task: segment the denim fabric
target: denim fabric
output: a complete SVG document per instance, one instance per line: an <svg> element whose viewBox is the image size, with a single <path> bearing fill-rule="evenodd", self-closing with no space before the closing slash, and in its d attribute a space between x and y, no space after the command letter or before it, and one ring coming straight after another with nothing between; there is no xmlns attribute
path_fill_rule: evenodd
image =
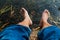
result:
<svg viewBox="0 0 60 40"><path fill-rule="evenodd" d="M29 40L29 38L31 30L28 28L24 26L20 25L11 25L9 26L2 31L0 33L0 40Z"/></svg>
<svg viewBox="0 0 60 40"><path fill-rule="evenodd" d="M29 40L29 38L31 30L28 28L24 26L20 25L11 25L9 26L2 31L0 33L0 40ZM60 40L60 29L56 26L50 26L48 27L43 29L38 32L38 40Z"/></svg>
<svg viewBox="0 0 60 40"><path fill-rule="evenodd" d="M50 26L48 27L43 29L38 32L38 40L60 40L60 29L56 26Z"/></svg>

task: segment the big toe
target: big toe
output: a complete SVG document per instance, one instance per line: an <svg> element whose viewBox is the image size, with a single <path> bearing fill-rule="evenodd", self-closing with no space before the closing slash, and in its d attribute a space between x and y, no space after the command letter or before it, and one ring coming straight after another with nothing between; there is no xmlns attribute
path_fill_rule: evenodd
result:
<svg viewBox="0 0 60 40"><path fill-rule="evenodd" d="M47 14L49 17L50 13L46 8L43 13L43 14Z"/></svg>
<svg viewBox="0 0 60 40"><path fill-rule="evenodd" d="M47 21L49 17L49 12L46 8L42 14L42 19L43 21Z"/></svg>

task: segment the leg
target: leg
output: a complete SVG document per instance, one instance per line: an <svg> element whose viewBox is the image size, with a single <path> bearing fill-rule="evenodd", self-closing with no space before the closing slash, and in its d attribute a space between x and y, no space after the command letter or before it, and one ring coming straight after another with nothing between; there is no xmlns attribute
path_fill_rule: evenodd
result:
<svg viewBox="0 0 60 40"><path fill-rule="evenodd" d="M52 25L50 24L49 24L47 20L48 20L49 16L49 12L50 13L46 8L42 14L42 17L40 22L41 26L42 29L47 27L50 26Z"/></svg>
<svg viewBox="0 0 60 40"><path fill-rule="evenodd" d="M26 9L22 8L21 11L21 13L25 14L23 16L26 18L21 22L18 24L23 25L28 27L30 27L28 26L32 24L32 20L30 18Z"/></svg>

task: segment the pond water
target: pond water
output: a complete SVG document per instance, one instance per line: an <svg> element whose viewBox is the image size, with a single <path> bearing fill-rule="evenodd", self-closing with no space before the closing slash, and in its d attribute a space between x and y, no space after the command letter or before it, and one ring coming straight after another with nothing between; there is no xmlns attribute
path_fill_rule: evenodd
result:
<svg viewBox="0 0 60 40"><path fill-rule="evenodd" d="M41 16L42 12L46 9L48 9L49 10L51 15L50 14L49 22L53 24L53 25L57 24L55 25L60 26L60 0L3 0L5 1L1 0L0 2L1 6L0 4L0 9L2 9L6 6L8 5L8 6L12 5L14 7L20 9L17 7L25 7L29 12L30 16L32 19L34 23L35 24L37 24L38 26ZM35 25L35 26L36 26L37 25Z"/></svg>
<svg viewBox="0 0 60 40"><path fill-rule="evenodd" d="M34 18L34 21L38 21L39 22L39 19L42 13L45 9L48 9L50 11L50 16L48 21L53 25L57 25L57 26L60 26L60 0L41 0L41 1L37 0L35 1L36 4L35 4L35 8L37 10L38 13L37 14L38 17L36 17ZM40 14L40 15L39 15ZM38 19L37 18L38 18ZM36 19L37 19L37 20Z"/></svg>

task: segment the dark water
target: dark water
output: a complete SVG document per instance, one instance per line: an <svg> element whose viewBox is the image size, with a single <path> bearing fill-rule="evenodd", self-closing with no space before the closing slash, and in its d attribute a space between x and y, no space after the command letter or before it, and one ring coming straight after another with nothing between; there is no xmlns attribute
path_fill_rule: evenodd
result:
<svg viewBox="0 0 60 40"><path fill-rule="evenodd" d="M39 20L41 17L42 12L46 9L48 9L50 12L50 16L48 21L50 22L48 23L52 23L50 24L60 26L60 0L34 0L35 4L34 7L36 10L34 11L38 12L34 14L36 15L33 17L33 22L34 20L36 24L38 24ZM36 22L37 22L38 23L36 23Z"/></svg>
<svg viewBox="0 0 60 40"><path fill-rule="evenodd" d="M55 25L60 26L60 0L3 0L5 1L1 0L0 2L1 6L0 4L0 9L5 7L7 5L11 5L16 8L18 9L18 7L24 7L29 11L30 17L31 17L33 21L35 26L37 25L38 25L41 17L42 12L46 9L48 9L50 11L51 15L50 19L49 17L49 22L53 24L57 24ZM5 5L5 6L4 7L4 5ZM33 13L32 14L32 12L33 12ZM36 25L35 25L35 24L36 24Z"/></svg>

